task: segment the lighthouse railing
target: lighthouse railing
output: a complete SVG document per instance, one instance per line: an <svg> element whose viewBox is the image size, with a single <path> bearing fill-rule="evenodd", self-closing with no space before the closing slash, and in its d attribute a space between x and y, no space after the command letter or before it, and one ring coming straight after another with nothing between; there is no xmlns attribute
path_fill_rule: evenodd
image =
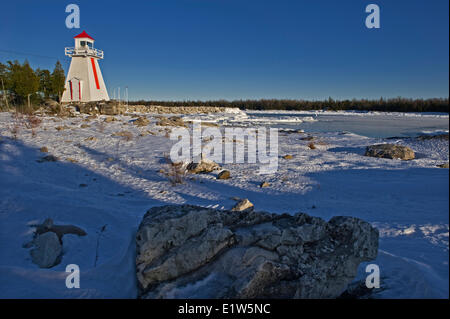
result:
<svg viewBox="0 0 450 319"><path fill-rule="evenodd" d="M92 48L84 49L72 47L65 47L65 55L68 56L93 56L98 58L103 59L104 55L103 51L98 49Z"/></svg>

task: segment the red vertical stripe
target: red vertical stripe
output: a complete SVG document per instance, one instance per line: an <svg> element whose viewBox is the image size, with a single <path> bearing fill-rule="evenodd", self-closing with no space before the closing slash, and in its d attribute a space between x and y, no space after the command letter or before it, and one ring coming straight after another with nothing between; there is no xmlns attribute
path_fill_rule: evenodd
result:
<svg viewBox="0 0 450 319"><path fill-rule="evenodd" d="M95 64L94 58L91 58L91 62L93 70L94 78L95 78L96 88L99 89L100 89L97 73L96 69Z"/></svg>
<svg viewBox="0 0 450 319"><path fill-rule="evenodd" d="M79 99L81 102L81 81L78 82L79 95Z"/></svg>
<svg viewBox="0 0 450 319"><path fill-rule="evenodd" d="M70 92L71 100L73 100L73 94L72 85L72 81L69 81L70 87Z"/></svg>

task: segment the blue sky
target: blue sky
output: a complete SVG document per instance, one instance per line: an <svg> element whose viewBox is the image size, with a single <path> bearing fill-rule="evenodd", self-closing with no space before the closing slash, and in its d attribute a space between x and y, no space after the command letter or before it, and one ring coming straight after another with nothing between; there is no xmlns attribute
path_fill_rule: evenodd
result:
<svg viewBox="0 0 450 319"><path fill-rule="evenodd" d="M16 0L2 3L0 14L0 61L27 58L33 67L53 68L56 58L60 59L67 72L70 60L64 56L64 47L73 45L73 37L84 29L96 40L95 46L105 51L105 58L100 64L111 97L113 88L129 86L130 99L153 99L172 100L264 98L321 99L331 97L336 99L394 97L400 96L417 98L449 97L449 0L390 0L386 1L336 0L272 1L223 0L75 1L32 1ZM372 2L381 7L381 29L367 29L364 22L367 15L364 8ZM65 7L70 3L78 4L81 11L81 29L67 29ZM17 53L33 53L28 56Z"/></svg>

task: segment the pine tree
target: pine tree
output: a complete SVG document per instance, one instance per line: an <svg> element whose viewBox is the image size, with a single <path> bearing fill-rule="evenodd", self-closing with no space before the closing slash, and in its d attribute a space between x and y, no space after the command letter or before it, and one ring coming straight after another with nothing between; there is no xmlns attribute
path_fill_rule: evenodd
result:
<svg viewBox="0 0 450 319"><path fill-rule="evenodd" d="M64 71L60 62L58 61L57 61L54 69L51 75L51 94L59 101L60 101L62 94L64 90L65 80L65 76Z"/></svg>
<svg viewBox="0 0 450 319"><path fill-rule="evenodd" d="M22 65L17 61L12 62L8 60L9 78L9 87L15 95L17 104L24 104L29 95L33 95L38 92L39 86L39 78L26 60Z"/></svg>
<svg viewBox="0 0 450 319"><path fill-rule="evenodd" d="M45 98L49 98L50 94L52 93L52 86L51 75L49 71L50 70L43 69L45 70L37 69L36 72L39 78L39 91L42 92L42 93Z"/></svg>

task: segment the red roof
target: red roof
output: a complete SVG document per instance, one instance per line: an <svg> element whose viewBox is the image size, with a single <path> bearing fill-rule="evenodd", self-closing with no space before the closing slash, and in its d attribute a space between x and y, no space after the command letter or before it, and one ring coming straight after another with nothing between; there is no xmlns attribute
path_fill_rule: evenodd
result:
<svg viewBox="0 0 450 319"><path fill-rule="evenodd" d="M74 37L75 38L88 38L92 40L95 40L84 31L83 32Z"/></svg>

